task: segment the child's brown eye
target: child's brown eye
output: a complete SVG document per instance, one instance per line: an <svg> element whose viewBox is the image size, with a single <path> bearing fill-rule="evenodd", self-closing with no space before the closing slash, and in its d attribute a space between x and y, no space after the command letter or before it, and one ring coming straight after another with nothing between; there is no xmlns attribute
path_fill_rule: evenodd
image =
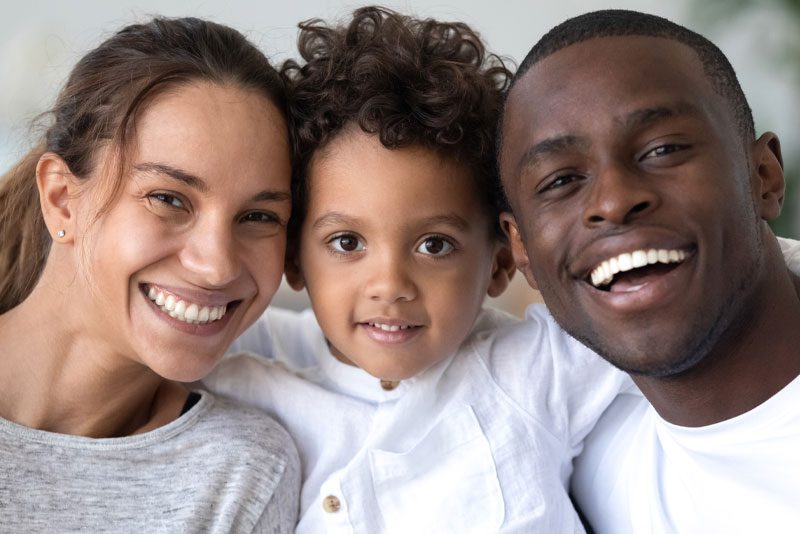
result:
<svg viewBox="0 0 800 534"><path fill-rule="evenodd" d="M421 253L433 256L443 256L451 252L454 248L453 244L441 237L428 237L418 246L417 251Z"/></svg>
<svg viewBox="0 0 800 534"><path fill-rule="evenodd" d="M356 252L364 249L364 245L362 244L357 236L349 234L341 234L334 237L329 241L329 245L337 252Z"/></svg>
<svg viewBox="0 0 800 534"><path fill-rule="evenodd" d="M440 239L429 239L424 242L425 248L427 253L432 254L437 254L441 252L444 248L444 242Z"/></svg>
<svg viewBox="0 0 800 534"><path fill-rule="evenodd" d="M350 237L343 237L339 239L339 244L342 249L348 251L352 251L357 249L358 243L357 239Z"/></svg>

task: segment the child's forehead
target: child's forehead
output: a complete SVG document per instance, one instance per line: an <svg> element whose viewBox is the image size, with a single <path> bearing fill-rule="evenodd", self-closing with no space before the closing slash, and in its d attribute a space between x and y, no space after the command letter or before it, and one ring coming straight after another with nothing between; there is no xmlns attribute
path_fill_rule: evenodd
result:
<svg viewBox="0 0 800 534"><path fill-rule="evenodd" d="M366 132L358 128L348 128L340 132L312 155L306 175L312 186L320 184L320 178L324 177L327 183L334 181L337 177L345 181L354 175L361 176L363 188L375 184L380 185L381 179L389 179L397 175L418 175L429 179L430 185L435 185L440 176L455 177L459 188L471 189L476 187L476 175L469 165L463 162L458 151L419 143L410 143L399 146L386 146L377 134ZM409 180L408 187L415 185Z"/></svg>
<svg viewBox="0 0 800 534"><path fill-rule="evenodd" d="M455 157L444 155L434 149L416 145L397 148L386 148L375 135L360 133L344 137L326 147L326 154L309 168L308 177L309 183L307 204L309 217L326 217L328 221L341 221L348 218L353 221L408 225L412 224L435 223L468 226L470 220L480 220L482 215L489 212L481 208L486 201L480 193L472 171Z"/></svg>

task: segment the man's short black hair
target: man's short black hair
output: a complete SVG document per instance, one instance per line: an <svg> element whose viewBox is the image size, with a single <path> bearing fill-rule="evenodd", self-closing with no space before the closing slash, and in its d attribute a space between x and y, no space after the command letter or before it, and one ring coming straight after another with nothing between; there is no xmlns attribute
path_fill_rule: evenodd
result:
<svg viewBox="0 0 800 534"><path fill-rule="evenodd" d="M755 138L755 128L750 107L742 90L734 70L727 58L717 46L701 35L662 17L628 10L601 10L580 15L565 21L552 29L537 42L524 59L514 77L508 93L530 68L541 60L568 46L598 37L623 36L642 36L661 37L677 41L690 47L696 52L714 89L729 102L737 122L743 141L748 143Z"/></svg>

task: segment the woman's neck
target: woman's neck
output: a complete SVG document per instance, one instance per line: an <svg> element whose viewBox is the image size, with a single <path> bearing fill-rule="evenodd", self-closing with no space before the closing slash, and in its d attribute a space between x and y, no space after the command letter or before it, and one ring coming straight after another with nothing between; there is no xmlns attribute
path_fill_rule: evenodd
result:
<svg viewBox="0 0 800 534"><path fill-rule="evenodd" d="M179 415L187 392L178 384L167 381L142 364L114 351L105 341L93 337L77 323L80 314L65 312L69 309L66 295L54 295L40 284L24 302L0 317L0 344L3 354L0 366L0 416L27 427L65 434L93 437L117 437L149 431L173 420Z"/></svg>

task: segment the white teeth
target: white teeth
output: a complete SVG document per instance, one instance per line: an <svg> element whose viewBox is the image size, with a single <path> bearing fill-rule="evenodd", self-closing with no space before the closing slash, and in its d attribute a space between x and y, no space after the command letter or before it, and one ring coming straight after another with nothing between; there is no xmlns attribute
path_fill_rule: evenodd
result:
<svg viewBox="0 0 800 534"><path fill-rule="evenodd" d="M185 317L187 321L197 321L199 314L199 308L196 304L192 303L186 308Z"/></svg>
<svg viewBox="0 0 800 534"><path fill-rule="evenodd" d="M647 252L642 250L638 250L632 253L632 263L634 268L642 267L648 264L648 257Z"/></svg>
<svg viewBox="0 0 800 534"><path fill-rule="evenodd" d="M618 256L619 268L622 272L630 270L633 268L632 256L628 253L625 253Z"/></svg>
<svg viewBox="0 0 800 534"><path fill-rule="evenodd" d="M412 325L407 325L403 326L397 325L389 325L378 323L366 323L373 327L378 328L384 331L391 332L395 332L406 329L412 328Z"/></svg>
<svg viewBox="0 0 800 534"><path fill-rule="evenodd" d="M601 263L592 271L590 276L592 284L597 287L608 284L612 281L615 274L652 264L661 263L665 264L682 262L686 257L686 252L682 250L648 249L650 250L638 250L628 253L623 253Z"/></svg>
<svg viewBox="0 0 800 534"><path fill-rule="evenodd" d="M158 290L152 286L147 291L148 298L154 302L165 313L174 318L190 324L206 324L221 319L225 314L228 308L224 305L220 306L202 306L198 304L178 299L174 295Z"/></svg>

